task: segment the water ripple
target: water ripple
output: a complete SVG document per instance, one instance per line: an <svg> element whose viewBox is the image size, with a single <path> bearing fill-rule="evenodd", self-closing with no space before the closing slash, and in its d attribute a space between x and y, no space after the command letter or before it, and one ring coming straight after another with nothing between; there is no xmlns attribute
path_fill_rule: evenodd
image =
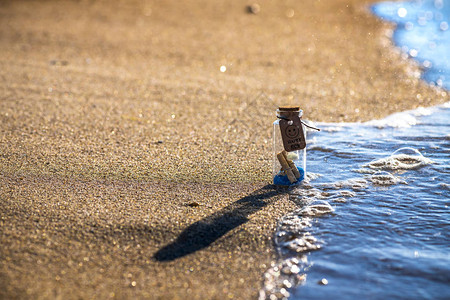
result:
<svg viewBox="0 0 450 300"><path fill-rule="evenodd" d="M450 294L448 283L450 279L450 223L449 176L450 146L448 142L450 125L450 105L430 109L431 114L408 112L416 117L416 126L384 129L365 124L330 124L319 127L332 129L313 134L308 150L308 175L302 185L290 191L290 198L299 207L279 220L274 238L274 242L279 258L267 271L264 278L264 286L260 292L260 299L290 298L295 299L321 299L340 298L350 299L371 298L390 299L394 298L421 299L431 299Z"/></svg>

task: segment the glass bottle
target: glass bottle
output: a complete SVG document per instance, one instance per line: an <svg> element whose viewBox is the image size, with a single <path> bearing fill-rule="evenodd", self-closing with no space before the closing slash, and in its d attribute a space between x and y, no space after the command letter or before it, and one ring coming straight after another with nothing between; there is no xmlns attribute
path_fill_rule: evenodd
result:
<svg viewBox="0 0 450 300"><path fill-rule="evenodd" d="M285 186L297 184L305 178L306 174L306 129L301 120L303 113L298 106L281 106L276 110L277 119L273 124L273 181L275 185L285 185ZM303 139L302 144L299 148L294 150L285 148L283 140L283 135L281 129L286 130L284 135L286 139L286 131L290 130L289 127L293 127L293 130L299 130L298 135L299 139ZM284 125L280 127L280 121L284 122ZM280 162L280 158L284 165L283 167ZM289 166L285 165L287 161ZM284 158L280 156L283 154Z"/></svg>

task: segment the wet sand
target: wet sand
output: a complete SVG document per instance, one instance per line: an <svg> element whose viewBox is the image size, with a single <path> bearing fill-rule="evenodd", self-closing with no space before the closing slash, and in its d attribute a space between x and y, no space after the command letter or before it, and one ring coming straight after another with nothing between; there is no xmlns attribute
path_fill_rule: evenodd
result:
<svg viewBox="0 0 450 300"><path fill-rule="evenodd" d="M318 121L362 121L382 117L394 112L449 101L447 93L429 86L419 79L419 68L393 48L388 36L393 27L379 21L367 11L367 1L261 1L259 14L247 13L247 1L18 1L0 1L0 299L138 298L193 299L257 298L263 274L275 258L272 239L277 219L296 207L282 191L271 186L271 126L277 104L300 104L306 119Z"/></svg>

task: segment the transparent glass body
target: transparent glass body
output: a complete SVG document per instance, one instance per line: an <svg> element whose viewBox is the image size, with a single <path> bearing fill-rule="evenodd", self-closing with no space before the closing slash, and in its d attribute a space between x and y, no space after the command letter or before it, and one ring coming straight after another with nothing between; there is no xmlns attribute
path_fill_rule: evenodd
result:
<svg viewBox="0 0 450 300"><path fill-rule="evenodd" d="M289 185L296 184L300 182L305 178L306 174L306 148L299 150L287 152L287 158L292 161L293 161L299 172L301 176L297 181L293 183L288 180L286 175L282 168L277 155L284 150L284 148L280 128L280 119L273 122L273 178L274 184L279 185ZM306 129L304 125L302 125L305 138L306 142ZM298 116L302 116L302 110L295 112ZM278 117L284 113L277 110L277 115Z"/></svg>

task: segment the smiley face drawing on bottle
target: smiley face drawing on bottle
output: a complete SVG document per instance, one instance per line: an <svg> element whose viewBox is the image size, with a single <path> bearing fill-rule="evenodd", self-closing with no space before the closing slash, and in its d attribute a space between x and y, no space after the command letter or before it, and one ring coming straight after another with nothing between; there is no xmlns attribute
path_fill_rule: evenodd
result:
<svg viewBox="0 0 450 300"><path fill-rule="evenodd" d="M298 127L294 125L290 125L285 129L285 133L287 137L291 138L295 138L298 137L299 133L299 129Z"/></svg>

